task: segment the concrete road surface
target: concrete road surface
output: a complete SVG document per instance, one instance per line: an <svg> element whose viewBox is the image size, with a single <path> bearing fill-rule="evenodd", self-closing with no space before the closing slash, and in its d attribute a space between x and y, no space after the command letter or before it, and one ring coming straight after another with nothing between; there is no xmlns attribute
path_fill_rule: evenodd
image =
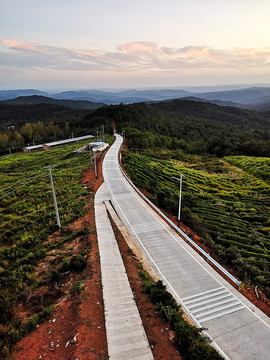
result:
<svg viewBox="0 0 270 360"><path fill-rule="evenodd" d="M214 345L223 355L226 359L241 360L270 360L270 319L244 297L218 274L181 238L141 199L128 183L121 173L118 161L118 154L122 141L122 137L116 134L116 141L106 155L103 164L103 174L106 185L110 193L112 203L122 221L160 278L166 283L167 287L193 320L197 326L207 328L207 333L212 340Z"/></svg>

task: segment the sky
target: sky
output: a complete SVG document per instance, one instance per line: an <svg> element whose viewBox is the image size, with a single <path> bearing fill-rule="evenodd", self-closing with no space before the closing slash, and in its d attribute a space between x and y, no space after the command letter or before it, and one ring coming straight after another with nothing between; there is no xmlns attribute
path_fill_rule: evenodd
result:
<svg viewBox="0 0 270 360"><path fill-rule="evenodd" d="M53 89L76 89L162 87L218 85L223 84L245 84L270 83L270 0L262 0L131 0L0 0L0 89L20 89L24 88Z"/></svg>

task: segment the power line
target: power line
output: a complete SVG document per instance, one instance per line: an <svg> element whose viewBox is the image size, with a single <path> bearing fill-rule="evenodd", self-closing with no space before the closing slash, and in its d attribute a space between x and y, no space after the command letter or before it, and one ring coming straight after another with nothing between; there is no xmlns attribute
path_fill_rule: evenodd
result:
<svg viewBox="0 0 270 360"><path fill-rule="evenodd" d="M46 171L43 172L43 173L39 175L25 183L21 185L15 189L1 197L0 196L0 200L15 192L24 186L31 182L40 177L46 173L48 172Z"/></svg>
<svg viewBox="0 0 270 360"><path fill-rule="evenodd" d="M80 152L82 153L78 153L71 157L67 159L62 161L62 162L57 163L51 166L51 168L53 168L61 165L66 162L82 155L87 152Z"/></svg>
<svg viewBox="0 0 270 360"><path fill-rule="evenodd" d="M24 186L38 178L48 172L46 171L43 172L43 173L30 180L11 191L1 197L0 196L0 200L15 192ZM71 158L68 159L64 161L53 166L50 167L52 168L54 168L61 165L65 162L74 158L82 155L87 152L84 152L77 154ZM1 191L11 187L34 175L35 174L33 174L9 186L4 189L1 189ZM47 167L43 167L43 169L41 169L35 172L36 173L41 171L46 168L48 167L46 166ZM50 166L48 166L49 169Z"/></svg>
<svg viewBox="0 0 270 360"><path fill-rule="evenodd" d="M46 166L34 172L30 175L29 175L22 179L2 189L0 189L0 191L4 191L8 189L25 180L33 176L37 173L43 170L49 166ZM82 155L87 152L81 152L83 153L78 153L70 158L67 159L61 162L55 164L50 167L53 168L54 168L59 166L66 162ZM28 183L27 181L26 185ZM23 184L22 186L24 186Z"/></svg>
<svg viewBox="0 0 270 360"><path fill-rule="evenodd" d="M30 178L30 177L34 176L34 174L43 170L44 169L40 169L36 171L32 174L12 184L6 187L7 188L0 189L0 191L2 191L6 190L19 183L25 180L26 179Z"/></svg>

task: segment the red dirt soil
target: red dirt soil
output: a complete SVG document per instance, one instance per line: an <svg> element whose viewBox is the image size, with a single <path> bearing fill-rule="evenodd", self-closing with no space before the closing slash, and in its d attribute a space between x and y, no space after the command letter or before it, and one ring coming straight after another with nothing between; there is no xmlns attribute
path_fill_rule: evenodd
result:
<svg viewBox="0 0 270 360"><path fill-rule="evenodd" d="M129 248L129 247L118 229L112 220L111 221L112 225L125 266L127 274L139 311L145 330L146 334L154 356L154 359L161 360L180 360L182 358L174 345L175 332L171 328L169 323L164 321L157 315L154 304L150 300L148 295L143 293L143 287L138 272L138 268L139 262Z"/></svg>

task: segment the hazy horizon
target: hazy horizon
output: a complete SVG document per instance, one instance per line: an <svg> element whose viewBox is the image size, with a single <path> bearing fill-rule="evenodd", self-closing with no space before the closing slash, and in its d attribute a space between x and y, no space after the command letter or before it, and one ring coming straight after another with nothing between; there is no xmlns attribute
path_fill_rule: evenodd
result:
<svg viewBox="0 0 270 360"><path fill-rule="evenodd" d="M269 84L265 83L251 83L249 84L229 84L209 85L187 86L155 86L133 87L122 87L116 88L105 87L99 88L97 87L93 88L83 87L55 88L33 88L27 87L23 88L0 88L0 91L14 91L33 90L37 90L43 92L53 93L53 92L76 91L91 91L118 92L132 90L144 91L145 90L160 90L164 89L173 90L183 90L193 92L205 92L216 91L239 90L248 88L261 87L270 87L270 82Z"/></svg>

